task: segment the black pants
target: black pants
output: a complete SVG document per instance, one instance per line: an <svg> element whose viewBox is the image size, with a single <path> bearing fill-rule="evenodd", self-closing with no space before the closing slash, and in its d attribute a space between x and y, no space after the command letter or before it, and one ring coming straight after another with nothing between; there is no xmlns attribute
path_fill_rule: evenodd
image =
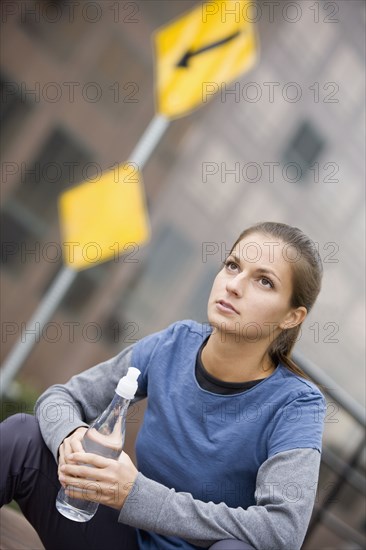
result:
<svg viewBox="0 0 366 550"><path fill-rule="evenodd" d="M57 473L57 466L53 456L43 441L36 418L26 414L17 414L10 417L0 424L0 506L15 500L25 516L35 529L47 550L100 550L105 547L111 550L139 550L136 535L136 529L118 522L119 511L100 505L95 515L89 522L79 523L68 520L56 510L55 502L60 486ZM218 542L211 546L212 550L255 550L244 542L228 540Z"/></svg>

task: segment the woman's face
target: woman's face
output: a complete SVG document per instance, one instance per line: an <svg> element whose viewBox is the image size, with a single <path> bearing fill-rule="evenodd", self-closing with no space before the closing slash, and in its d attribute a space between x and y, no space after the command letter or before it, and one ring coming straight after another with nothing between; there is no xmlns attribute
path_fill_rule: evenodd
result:
<svg viewBox="0 0 366 550"><path fill-rule="evenodd" d="M247 341L257 341L264 338L268 339L268 345L279 333L283 328L293 326L301 322L306 314L305 308L291 308L290 304L292 292L292 266L296 256L293 249L279 240L259 233L253 233L240 241L226 259L225 264L214 280L208 303L208 319L210 323L224 333L234 333Z"/></svg>

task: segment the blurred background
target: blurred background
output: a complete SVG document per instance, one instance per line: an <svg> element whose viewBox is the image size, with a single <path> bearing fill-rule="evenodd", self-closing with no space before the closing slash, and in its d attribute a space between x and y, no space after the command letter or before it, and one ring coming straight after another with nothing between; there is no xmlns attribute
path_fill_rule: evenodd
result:
<svg viewBox="0 0 366 550"><path fill-rule="evenodd" d="M212 282L233 241L244 228L256 222L270 220L298 226L316 242L324 265L323 288L316 305L304 324L296 349L340 385L358 405L365 405L364 333L365 217L365 2L357 0L282 2L257 1L254 19L260 43L260 58L255 68L229 85L214 83L217 94L199 109L185 117L172 121L142 172L152 229L152 240L146 245L132 249L117 259L79 272L17 376L2 406L2 417L22 410L30 412L37 396L51 384L65 382L74 374L103 361L144 336L184 317L206 322L206 304ZM7 356L62 266L57 198L61 191L127 159L155 113L153 32L200 2L159 0L80 2L39 0L2 2L1 63L2 246L1 256L2 361ZM361 548L365 529L364 502L358 488L364 485L365 450L359 446L363 428L339 403L329 399L324 439L339 470L335 471L323 463L318 505L330 499L326 508L349 525L347 535L324 516L310 534L303 548ZM133 456L133 438L139 425L130 427L129 446ZM340 479L349 481L332 494Z"/></svg>

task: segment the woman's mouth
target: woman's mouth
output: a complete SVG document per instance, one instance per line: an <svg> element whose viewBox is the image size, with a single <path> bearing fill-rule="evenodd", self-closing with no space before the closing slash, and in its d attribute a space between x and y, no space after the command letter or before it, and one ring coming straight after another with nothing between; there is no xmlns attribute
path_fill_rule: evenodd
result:
<svg viewBox="0 0 366 550"><path fill-rule="evenodd" d="M237 314L239 313L230 303L223 300L218 300L220 301L216 302L216 307L221 311L225 313L229 313L231 314L235 313Z"/></svg>

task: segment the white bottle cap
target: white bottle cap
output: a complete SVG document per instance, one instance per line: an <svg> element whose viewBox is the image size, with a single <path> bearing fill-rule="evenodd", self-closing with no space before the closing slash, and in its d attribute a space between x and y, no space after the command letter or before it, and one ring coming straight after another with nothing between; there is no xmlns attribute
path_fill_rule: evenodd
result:
<svg viewBox="0 0 366 550"><path fill-rule="evenodd" d="M129 367L126 375L121 378L119 382L115 391L119 395L127 399L133 399L137 390L138 386L137 379L141 373L139 369L133 367Z"/></svg>

